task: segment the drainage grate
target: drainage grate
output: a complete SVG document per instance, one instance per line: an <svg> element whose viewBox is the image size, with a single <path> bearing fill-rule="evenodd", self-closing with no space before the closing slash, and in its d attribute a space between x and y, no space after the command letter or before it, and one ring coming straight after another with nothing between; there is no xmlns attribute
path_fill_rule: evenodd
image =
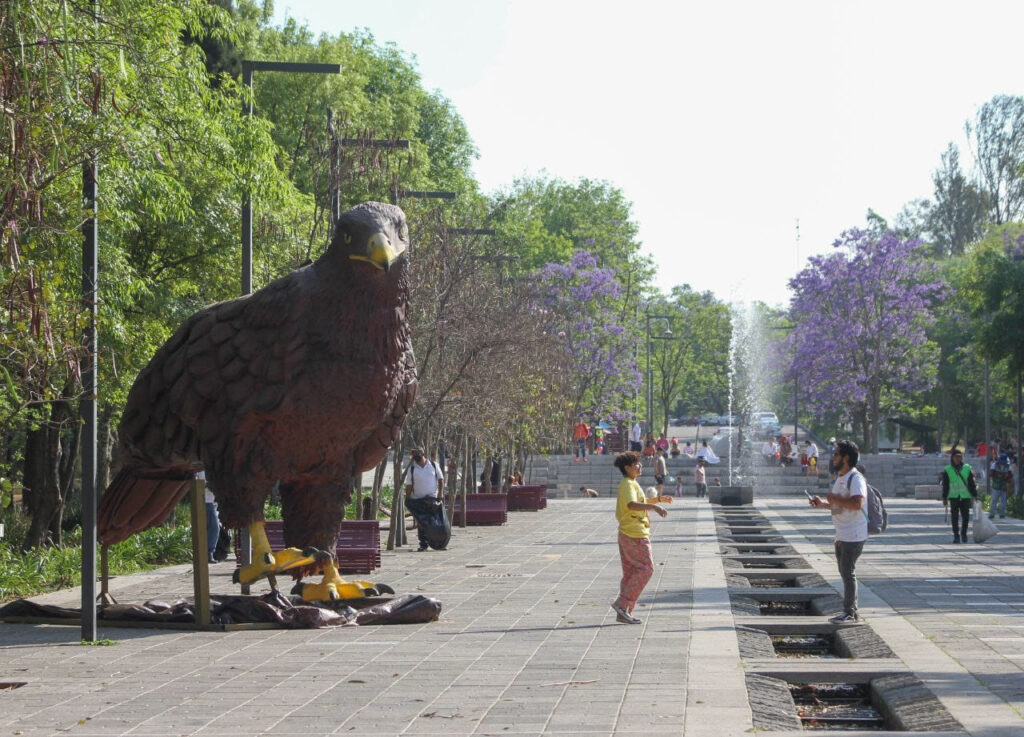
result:
<svg viewBox="0 0 1024 737"><path fill-rule="evenodd" d="M808 634L806 635L772 635L770 639L775 652L779 657L804 658L812 657L817 658L837 658L835 651L835 640L833 635L821 634Z"/></svg>
<svg viewBox="0 0 1024 737"><path fill-rule="evenodd" d="M797 715L806 730L882 730L885 726L885 719L872 703L870 684L833 684L791 684L790 689L797 711Z"/></svg>
<svg viewBox="0 0 1024 737"><path fill-rule="evenodd" d="M750 586L754 588L794 588L798 587L799 583L796 579L791 578L787 579L757 578L750 579Z"/></svg>
<svg viewBox="0 0 1024 737"><path fill-rule="evenodd" d="M761 616L799 616L812 614L809 601L759 601L758 605Z"/></svg>
<svg viewBox="0 0 1024 737"><path fill-rule="evenodd" d="M475 574L475 577L500 578L523 578L532 577L532 574L504 572L496 572L494 573L481 573Z"/></svg>
<svg viewBox="0 0 1024 737"><path fill-rule="evenodd" d="M743 567L753 569L784 569L788 567L784 560L766 560L764 561L741 561Z"/></svg>

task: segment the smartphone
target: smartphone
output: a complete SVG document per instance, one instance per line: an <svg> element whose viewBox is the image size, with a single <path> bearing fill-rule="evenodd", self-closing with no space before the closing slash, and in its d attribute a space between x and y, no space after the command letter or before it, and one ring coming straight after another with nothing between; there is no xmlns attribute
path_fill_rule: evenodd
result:
<svg viewBox="0 0 1024 737"><path fill-rule="evenodd" d="M809 501L814 499L814 495L810 494L808 490L805 489L804 492Z"/></svg>

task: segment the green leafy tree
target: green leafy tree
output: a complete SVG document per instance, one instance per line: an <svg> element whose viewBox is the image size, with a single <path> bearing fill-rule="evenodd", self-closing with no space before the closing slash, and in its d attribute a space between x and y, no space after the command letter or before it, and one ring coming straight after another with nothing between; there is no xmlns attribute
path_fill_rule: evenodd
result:
<svg viewBox="0 0 1024 737"><path fill-rule="evenodd" d="M16 390L7 396L7 421L25 427L23 436L8 436L8 443L25 443L23 487L33 522L24 545L29 547L60 538L60 517L73 475L80 371L81 165L92 154L100 161L101 352L99 357L104 417L113 420L111 407L155 346L182 314L209 294L223 297L228 247L237 254L237 204L245 187L268 202L294 200L294 190L277 168L275 148L264 123L242 125L237 88L230 84L211 89L199 46L183 42L183 37L231 33L224 11L199 0L171 4L141 0L102 6L96 18L91 6L42 0L10 6L18 11L0 16L2 99L11 135L0 146L5 186L0 200L4 259L0 272L8 323L0 364Z"/></svg>
<svg viewBox="0 0 1024 737"><path fill-rule="evenodd" d="M986 196L989 208L989 219L996 224L1004 224L1021 218L1024 213L1024 97L997 95L979 109L974 122L966 124L966 130L972 144L980 185Z"/></svg>
<svg viewBox="0 0 1024 737"><path fill-rule="evenodd" d="M651 314L671 316L669 320L671 335L669 340L652 341L651 351L654 403L654 423L663 433L668 431L669 411L678 401L694 415L706 407L727 408L729 383L729 351L732 323L729 306L720 302L710 292L696 293L687 284L673 288L667 300L651 302L650 309Z"/></svg>
<svg viewBox="0 0 1024 737"><path fill-rule="evenodd" d="M960 169L958 148L951 143L943 154L941 166L933 174L935 202L926 216L926 225L934 240L934 253L941 256L957 256L964 253L968 245L978 240L984 231L988 206L986 195L969 181Z"/></svg>
<svg viewBox="0 0 1024 737"><path fill-rule="evenodd" d="M1010 375L1015 377L1024 372L1024 250L1024 226L1014 223L993 229L973 251L958 276L957 285L963 291L971 314L977 321L977 337L982 354L994 362L1005 361Z"/></svg>

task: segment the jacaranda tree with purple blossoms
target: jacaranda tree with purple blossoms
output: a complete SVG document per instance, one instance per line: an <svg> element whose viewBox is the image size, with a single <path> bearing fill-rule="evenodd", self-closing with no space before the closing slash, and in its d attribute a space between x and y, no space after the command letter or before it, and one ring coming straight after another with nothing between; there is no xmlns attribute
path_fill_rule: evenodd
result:
<svg viewBox="0 0 1024 737"><path fill-rule="evenodd" d="M599 267L596 255L586 251L576 251L567 264L549 263L539 269L535 276L542 303L551 315L551 329L558 337L566 358L561 385L566 392L566 411L570 420L584 414L591 420L624 418L635 392L642 383L635 356L636 332L627 328L618 317L622 288L613 269Z"/></svg>
<svg viewBox="0 0 1024 737"><path fill-rule="evenodd" d="M932 386L936 372L936 352L925 331L933 320L931 308L944 286L938 282L934 266L925 260L920 241L903 238L890 230L874 232L853 229L844 232L834 244L835 253L810 258L808 266L789 282L794 294L789 315L795 326L789 337L792 360L789 377L797 376L807 411L818 418L838 412L861 431L864 449L877 451L877 430L883 417L901 410L914 395Z"/></svg>

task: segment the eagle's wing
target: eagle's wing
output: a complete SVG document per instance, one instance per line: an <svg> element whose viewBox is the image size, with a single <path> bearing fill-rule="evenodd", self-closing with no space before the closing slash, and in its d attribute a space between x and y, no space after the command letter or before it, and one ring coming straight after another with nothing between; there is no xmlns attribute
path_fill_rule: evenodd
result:
<svg viewBox="0 0 1024 737"><path fill-rule="evenodd" d="M208 477L214 484L229 464L231 431L238 417L252 411L271 411L282 400L286 372L298 379L306 344L296 338L297 326L296 307L304 276L301 271L284 276L253 295L212 305L190 317L161 348L139 375L129 394L119 431L124 465L102 498L98 514L100 540L109 545L164 520L186 492L194 472L208 465Z"/></svg>

